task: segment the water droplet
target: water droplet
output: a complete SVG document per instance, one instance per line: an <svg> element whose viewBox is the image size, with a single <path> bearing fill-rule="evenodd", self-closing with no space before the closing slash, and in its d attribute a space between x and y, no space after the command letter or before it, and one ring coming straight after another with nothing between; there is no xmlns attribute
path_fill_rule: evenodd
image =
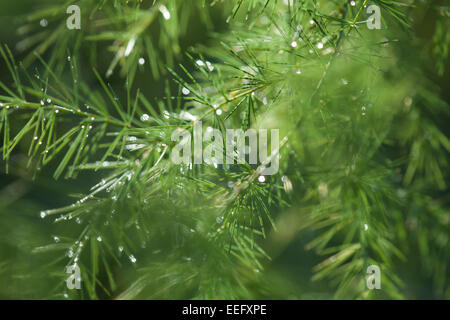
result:
<svg viewBox="0 0 450 320"><path fill-rule="evenodd" d="M144 65L145 63L145 59L144 58L140 58L138 62L139 62L140 65Z"/></svg>
<svg viewBox="0 0 450 320"><path fill-rule="evenodd" d="M366 224L364 224L364 230L367 231L368 229L368 225Z"/></svg>
<svg viewBox="0 0 450 320"><path fill-rule="evenodd" d="M210 72L214 71L214 66L210 63L212 62L206 61L206 65L208 69Z"/></svg>
<svg viewBox="0 0 450 320"><path fill-rule="evenodd" d="M42 218L45 218L46 216L46 214L43 210L40 214L41 219Z"/></svg>
<svg viewBox="0 0 450 320"><path fill-rule="evenodd" d="M126 57L128 57L132 51L135 45L136 40L137 39L134 38L130 39L127 45L124 55Z"/></svg>
<svg viewBox="0 0 450 320"><path fill-rule="evenodd" d="M185 96L186 95L190 94L190 90L184 87L182 88L182 92Z"/></svg>
<svg viewBox="0 0 450 320"><path fill-rule="evenodd" d="M265 176L262 175L258 177L258 181L262 183L264 183L266 180Z"/></svg>
<svg viewBox="0 0 450 320"><path fill-rule="evenodd" d="M408 96L409 97L405 97L403 103L404 101L404 105L407 107L410 107L412 105L413 101L413 99L412 98Z"/></svg>
<svg viewBox="0 0 450 320"><path fill-rule="evenodd" d="M165 20L169 20L171 17L171 15L169 11L165 5L160 5L159 8L159 10L162 14Z"/></svg>
<svg viewBox="0 0 450 320"><path fill-rule="evenodd" d="M291 43L291 47L296 48L298 44L297 43L296 41L292 41Z"/></svg>
<svg viewBox="0 0 450 320"><path fill-rule="evenodd" d="M71 61L71 57L69 55L67 58L68 63L69 62Z"/></svg>
<svg viewBox="0 0 450 320"><path fill-rule="evenodd" d="M356 4L356 2L355 1L351 1L350 4L351 6L355 6Z"/></svg>
<svg viewBox="0 0 450 320"><path fill-rule="evenodd" d="M318 50L319 49L322 49L323 47L324 46L322 42L319 42L317 45Z"/></svg>
<svg viewBox="0 0 450 320"><path fill-rule="evenodd" d="M140 120L144 122L149 120L150 118L151 117L147 114L143 114L140 119Z"/></svg>
<svg viewBox="0 0 450 320"><path fill-rule="evenodd" d="M136 263L137 259L133 256L135 255L130 255L129 258L132 263Z"/></svg>
<svg viewBox="0 0 450 320"><path fill-rule="evenodd" d="M169 119L170 115L168 111L166 111L168 110L164 111L164 118Z"/></svg>
<svg viewBox="0 0 450 320"><path fill-rule="evenodd" d="M53 239L56 243L60 242L60 238L56 236L54 236Z"/></svg>
<svg viewBox="0 0 450 320"><path fill-rule="evenodd" d="M302 73L300 69L297 69L296 74L299 75Z"/></svg>
<svg viewBox="0 0 450 320"><path fill-rule="evenodd" d="M293 186L291 181L290 180L287 176L282 176L281 180L283 183L283 187L285 191L289 193L290 192L293 190Z"/></svg>
<svg viewBox="0 0 450 320"><path fill-rule="evenodd" d="M120 253L124 251L124 250L123 246L120 246L119 245L118 250Z"/></svg>
<svg viewBox="0 0 450 320"><path fill-rule="evenodd" d="M98 236L97 239L98 242L102 242L102 240L101 236Z"/></svg>
<svg viewBox="0 0 450 320"><path fill-rule="evenodd" d="M328 196L328 185L326 183L322 182L321 182L318 187L318 192L320 196L320 197L324 198Z"/></svg>
<svg viewBox="0 0 450 320"><path fill-rule="evenodd" d="M48 25L48 21L45 19L41 19L40 22L41 27L47 27Z"/></svg>
<svg viewBox="0 0 450 320"><path fill-rule="evenodd" d="M222 110L221 109L217 109L219 110L216 110L216 114L220 116L222 114Z"/></svg>

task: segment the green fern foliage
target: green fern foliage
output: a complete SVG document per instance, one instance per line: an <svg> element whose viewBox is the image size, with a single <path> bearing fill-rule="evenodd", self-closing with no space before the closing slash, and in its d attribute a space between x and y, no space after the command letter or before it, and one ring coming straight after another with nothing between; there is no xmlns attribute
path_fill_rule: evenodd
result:
<svg viewBox="0 0 450 320"><path fill-rule="evenodd" d="M26 165L35 178L52 174L51 184L82 181L82 194L70 194L65 206L43 208L36 223L52 224L53 234L32 242L26 254L41 260L31 269L19 271L52 285L41 293L51 299L238 299L277 298L400 299L421 297L414 287L426 283L433 298L449 299L450 217L448 192L450 143L447 125L449 118L448 98L442 91L448 78L449 8L438 1L417 2L411 1L226 0L56 1L37 1L23 14L17 32L21 40L0 46L3 74L0 83L0 141L5 172L15 175L21 154L26 156ZM280 158L280 168L275 175L260 175L265 163L224 165L176 164L170 159L175 145L171 135L181 128L192 134L199 122L205 130L218 129L225 137L227 129L279 129L280 146L272 155ZM66 29L66 8L74 3L82 9L82 30ZM371 290L366 286L367 268L372 265L380 267L382 290ZM81 290L68 290L66 268L73 265L81 268ZM428 39L418 32L422 12L437 16ZM381 29L368 29L370 4L380 8ZM0 283L14 272L0 263Z"/></svg>

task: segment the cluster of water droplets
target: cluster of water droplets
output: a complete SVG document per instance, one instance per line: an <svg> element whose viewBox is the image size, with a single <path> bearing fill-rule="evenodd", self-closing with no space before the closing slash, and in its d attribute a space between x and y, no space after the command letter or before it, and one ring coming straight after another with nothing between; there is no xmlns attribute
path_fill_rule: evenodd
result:
<svg viewBox="0 0 450 320"><path fill-rule="evenodd" d="M123 245L119 245L117 248L117 250L120 256L121 255L125 252L125 249ZM132 254L130 254L129 253L128 258L134 265L137 261L137 258Z"/></svg>
<svg viewBox="0 0 450 320"><path fill-rule="evenodd" d="M214 67L210 61L205 61L198 59L197 61L196 59L196 64L200 67L206 67L207 70L211 72L214 71L215 68Z"/></svg>
<svg viewBox="0 0 450 320"><path fill-rule="evenodd" d="M141 149L147 146L145 145L147 144L138 143L138 138L134 136L131 136L127 138L127 142L132 142L126 144L125 147L128 151L133 151Z"/></svg>
<svg viewBox="0 0 450 320"><path fill-rule="evenodd" d="M82 252L84 245L83 241L77 240L68 250L66 254L67 257L71 259L71 262L76 263L80 260L80 256ZM89 237L85 235L84 239L88 241Z"/></svg>

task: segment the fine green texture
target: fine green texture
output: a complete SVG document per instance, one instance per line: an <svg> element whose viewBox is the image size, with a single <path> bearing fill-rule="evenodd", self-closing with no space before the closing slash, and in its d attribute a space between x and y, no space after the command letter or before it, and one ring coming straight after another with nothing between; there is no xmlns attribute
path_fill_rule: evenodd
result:
<svg viewBox="0 0 450 320"><path fill-rule="evenodd" d="M444 1L330 0L39 0L1 6L2 26L0 46L0 152L2 156L0 178L0 298L101 299L450 299L449 122L449 87L450 6ZM263 164L210 165L206 164L175 164L171 159L173 133L181 128L191 131L201 120L204 130L215 127L226 137L225 129L279 129L280 147L273 155L280 158L280 170L274 175L260 176ZM66 8L75 4L81 8L81 30L68 30ZM68 290L66 268L75 264L81 269L81 290ZM366 284L367 268L373 264L381 269L381 289L370 290ZM371 4L380 7L381 29L368 29Z"/></svg>

